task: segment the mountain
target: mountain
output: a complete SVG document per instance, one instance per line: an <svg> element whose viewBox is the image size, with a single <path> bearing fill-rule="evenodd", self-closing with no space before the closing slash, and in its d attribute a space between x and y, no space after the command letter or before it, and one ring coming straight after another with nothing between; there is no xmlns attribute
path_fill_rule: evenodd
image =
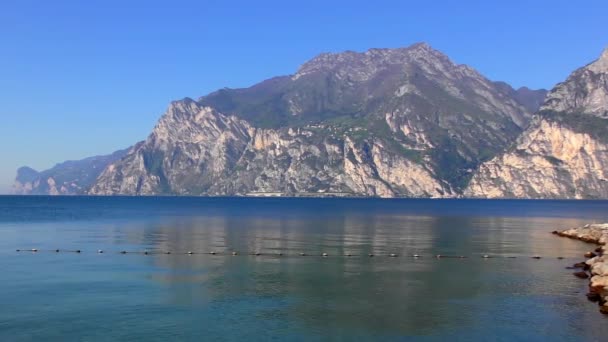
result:
<svg viewBox="0 0 608 342"><path fill-rule="evenodd" d="M339 195L395 197L451 197L460 195L479 164L490 159L510 145L530 122L536 99L544 96L543 91L514 90L510 86L490 81L469 66L454 64L447 56L422 43L399 49L373 49L363 52L324 53L307 62L293 75L274 78L245 89L222 89L196 100L188 99L172 102L147 139L129 151L125 157L110 164L91 187L89 194L111 195L116 194L142 195L163 194L188 195Z"/></svg>
<svg viewBox="0 0 608 342"><path fill-rule="evenodd" d="M85 194L103 170L110 164L118 160L127 154L128 149L113 152L109 155L90 157L82 160L74 161L68 161L58 164L51 169L39 172L29 167L22 167L17 170L17 176L14 183L12 192L15 194L28 195L66 195Z"/></svg>
<svg viewBox="0 0 608 342"><path fill-rule="evenodd" d="M465 196L475 197L552 198L591 199L600 198L608 198L608 49L606 49L598 60L573 72L567 79L551 90L540 110L513 146L504 153L482 164L466 190Z"/></svg>
<svg viewBox="0 0 608 342"><path fill-rule="evenodd" d="M548 91L544 89L536 90L532 90L527 87L521 87L515 90L511 86L504 82L498 81L494 82L496 86L500 88L502 92L506 93L515 100L522 105L530 112L536 112L540 107L543 103L547 95Z"/></svg>

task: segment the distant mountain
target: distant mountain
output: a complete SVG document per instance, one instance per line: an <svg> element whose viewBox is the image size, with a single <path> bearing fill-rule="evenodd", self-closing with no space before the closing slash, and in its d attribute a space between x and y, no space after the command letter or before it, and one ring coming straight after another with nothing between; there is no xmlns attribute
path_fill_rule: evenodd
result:
<svg viewBox="0 0 608 342"><path fill-rule="evenodd" d="M524 88L516 90L505 84L490 81L469 66L455 64L445 55L424 43L397 49L372 49L362 53L352 52L321 54L305 64L293 75L274 78L245 89L223 89L197 99L187 99L173 102L146 140L132 149L122 158L108 165L91 187L89 194L124 194L137 195L160 194L193 195L339 195L395 197L451 197L460 195L478 166L509 147L527 125L545 93Z"/></svg>
<svg viewBox="0 0 608 342"><path fill-rule="evenodd" d="M509 85L507 83L498 81L499 82L494 82L498 88L499 87L502 92L506 93L520 104L524 106L528 111L532 112L536 112L544 102L546 96L548 92L546 89L532 90L527 87L521 87L515 90Z"/></svg>
<svg viewBox="0 0 608 342"><path fill-rule="evenodd" d="M606 49L598 60L573 72L565 82L560 83L548 94L544 103L530 125L510 149L481 165L465 192L465 196L478 197L554 198L589 199L608 198L608 49Z"/></svg>
<svg viewBox="0 0 608 342"><path fill-rule="evenodd" d="M66 195L85 194L90 187L102 171L110 164L117 161L128 153L128 149L113 152L109 155L92 157L76 161L68 161L58 164L51 169L39 172L29 167L22 167L17 170L17 176L14 183L12 192L15 194L32 195Z"/></svg>

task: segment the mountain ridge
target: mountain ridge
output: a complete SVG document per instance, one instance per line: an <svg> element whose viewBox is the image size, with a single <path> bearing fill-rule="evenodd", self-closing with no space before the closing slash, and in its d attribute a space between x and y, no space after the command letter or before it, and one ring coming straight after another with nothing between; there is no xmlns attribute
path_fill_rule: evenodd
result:
<svg viewBox="0 0 608 342"><path fill-rule="evenodd" d="M465 196L474 197L505 198L556 198L593 199L608 198L608 175L604 170L608 170L608 50L604 50L598 59L572 72L565 81L557 84L549 93L546 100L528 127L509 150L482 164L464 192Z"/></svg>
<svg viewBox="0 0 608 342"><path fill-rule="evenodd" d="M95 180L81 188L88 194L243 195L277 193L286 195L335 194L355 196L404 197L459 197L478 165L506 149L527 126L546 90L514 89L506 83L490 81L470 66L455 63L446 55L424 43L393 49L370 49L364 52L323 53L302 64L294 74L267 79L250 87L237 89L223 88L195 99L185 98L171 103L146 140L137 144L121 157L108 163Z"/></svg>
<svg viewBox="0 0 608 342"><path fill-rule="evenodd" d="M516 90L505 91L470 67L453 63L447 56L425 44L417 44L408 48L392 49L371 49L363 53L351 52L322 54L305 63L291 76L275 77L247 88L235 89L224 88L199 98L173 102L152 133L140 148L106 169L91 189L91 194L146 194L241 195L253 193L279 193L293 195L304 193L346 193L352 195L391 197L455 197L467 182L472 168L509 144L523 129L533 114L510 95Z"/></svg>
<svg viewBox="0 0 608 342"><path fill-rule="evenodd" d="M86 194L90 186L107 165L121 158L126 155L129 149L122 149L107 155L89 157L79 160L70 160L59 163L49 169L38 172L32 168L26 166L18 168L16 178L11 190L11 194L32 195L67 195Z"/></svg>

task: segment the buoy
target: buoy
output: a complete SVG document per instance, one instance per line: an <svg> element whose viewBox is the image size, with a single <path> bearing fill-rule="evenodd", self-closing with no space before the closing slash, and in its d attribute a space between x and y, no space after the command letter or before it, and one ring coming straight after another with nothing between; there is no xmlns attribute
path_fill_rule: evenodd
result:
<svg viewBox="0 0 608 342"><path fill-rule="evenodd" d="M148 255L148 251L144 251L144 255Z"/></svg>
<svg viewBox="0 0 608 342"><path fill-rule="evenodd" d="M390 252L389 257L396 257L399 256L395 253L391 253Z"/></svg>
<svg viewBox="0 0 608 342"><path fill-rule="evenodd" d="M100 249L99 251L98 249L98 253L101 254L103 253L103 250Z"/></svg>
<svg viewBox="0 0 608 342"><path fill-rule="evenodd" d="M328 257L328 253L323 253L322 256L324 257Z"/></svg>
<svg viewBox="0 0 608 342"><path fill-rule="evenodd" d="M56 254L57 253L61 251L58 249L55 250Z"/></svg>

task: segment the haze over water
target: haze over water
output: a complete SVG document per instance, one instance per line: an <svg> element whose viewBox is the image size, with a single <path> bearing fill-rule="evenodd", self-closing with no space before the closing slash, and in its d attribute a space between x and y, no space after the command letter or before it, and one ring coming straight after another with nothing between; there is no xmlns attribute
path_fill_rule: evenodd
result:
<svg viewBox="0 0 608 342"><path fill-rule="evenodd" d="M323 339L440 340L599 340L608 333L608 319L598 313L597 305L584 299L588 282L575 278L565 267L579 261L592 246L551 235L551 231L608 220L608 201L381 200L359 199L295 199L128 197L0 197L0 253L2 273L0 288L0 341L27 341L35 339L105 341L121 339L171 340L319 340ZM468 258L434 258L438 254ZM37 253L15 251L37 247ZM538 253L540 261L529 258ZM494 258L481 259L485 253ZM261 256L247 255L259 251ZM82 250L80 254L65 251ZM202 254L214 251L219 255Z"/></svg>

